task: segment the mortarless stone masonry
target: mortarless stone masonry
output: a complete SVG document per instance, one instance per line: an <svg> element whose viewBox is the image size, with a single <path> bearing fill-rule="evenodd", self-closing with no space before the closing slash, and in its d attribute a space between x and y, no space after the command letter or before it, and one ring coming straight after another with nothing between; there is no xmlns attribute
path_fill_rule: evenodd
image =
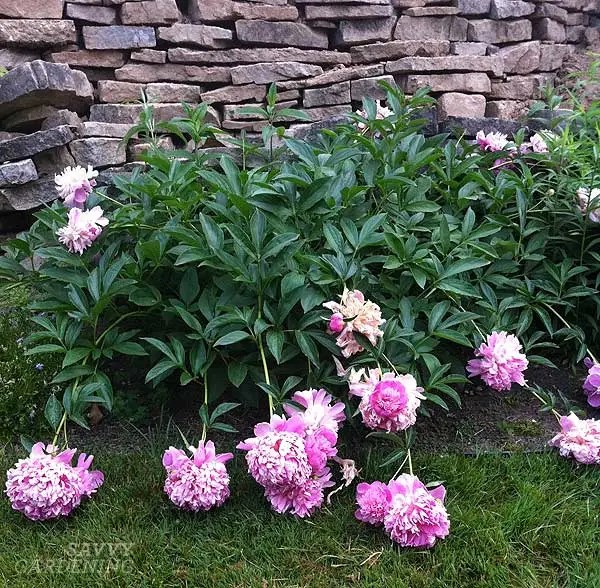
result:
<svg viewBox="0 0 600 588"><path fill-rule="evenodd" d="M384 98L379 82L396 83L409 93L428 85L439 100L439 119L451 127L453 117L481 119L484 115L505 118L520 116L554 79L568 57L587 48L598 51L600 43L600 0L186 0L0 0L0 66L10 71L0 81L0 163L0 210L23 210L55 197L46 193L49 166L65 163L92 164L110 171L140 155L142 142L124 149L119 142L140 113L142 92L155 107L156 116L163 119L184 113L180 102L196 104L202 100L210 103L209 120L234 134L244 128L251 138L265 123L237 112L241 106L261 104L270 83L277 83L281 107L303 108L314 121L355 110L363 97Z"/></svg>

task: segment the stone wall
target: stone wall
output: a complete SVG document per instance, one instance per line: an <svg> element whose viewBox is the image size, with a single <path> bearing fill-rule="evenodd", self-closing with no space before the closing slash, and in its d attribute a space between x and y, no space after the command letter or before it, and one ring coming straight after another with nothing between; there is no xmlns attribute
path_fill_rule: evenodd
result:
<svg viewBox="0 0 600 588"><path fill-rule="evenodd" d="M43 183L60 165L76 163L106 168L134 159L143 146L133 144L127 151L119 141L142 110L139 101L142 90L155 106L157 118L165 119L182 113L180 102L209 102L211 119L230 132L246 129L249 134L260 132L262 123L238 111L240 106L261 103L271 82L277 82L282 106L302 108L316 121L355 109L364 96L381 97L378 80L394 81L408 93L427 85L439 99L439 118L460 117L513 119L523 114L572 54L598 45L600 0L70 0L0 0L0 66L12 71L0 81L0 140L0 162L14 162L0 168L0 210L27 209L42 197ZM27 179L37 182L29 198L14 196ZM6 88L17 85L23 90L16 98ZM64 65L48 68L34 59Z"/></svg>

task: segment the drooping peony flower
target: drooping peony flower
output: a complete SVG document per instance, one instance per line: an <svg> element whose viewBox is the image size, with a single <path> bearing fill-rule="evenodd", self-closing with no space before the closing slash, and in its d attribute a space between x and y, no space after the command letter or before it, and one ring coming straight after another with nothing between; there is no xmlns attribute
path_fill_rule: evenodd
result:
<svg viewBox="0 0 600 588"><path fill-rule="evenodd" d="M330 331L335 334L339 333L336 343L341 350L344 357L349 357L363 350L362 346L355 340L354 333L359 333L366 337L372 345L376 345L378 340L383 334L380 328L385 322L381 315L380 307L371 301L365 299L363 293L358 290L349 291L346 287L339 303L334 301L327 302L323 306L331 311L336 315L342 315L344 327L341 331ZM339 326L335 321L334 323L335 328Z"/></svg>
<svg viewBox="0 0 600 588"><path fill-rule="evenodd" d="M509 142L506 135L498 132L491 132L486 135L482 129L476 135L476 141L480 148L485 151L494 152L505 150Z"/></svg>
<svg viewBox="0 0 600 588"><path fill-rule="evenodd" d="M355 517L364 522L375 525L382 525L386 514L390 506L392 495L387 485L379 481L375 481L370 484L364 482L357 485L356 492L356 501L359 508L355 511Z"/></svg>
<svg viewBox="0 0 600 588"><path fill-rule="evenodd" d="M600 422L593 419L581 420L573 412L569 415L560 417L561 432L550 440L549 445L559 448L560 456L567 457L571 456L578 462L582 464L600 464Z"/></svg>
<svg viewBox="0 0 600 588"><path fill-rule="evenodd" d="M582 214L583 215L588 217L591 222L600 223L600 188L595 188L591 189L584 187L580 187L576 192L578 199L578 206Z"/></svg>
<svg viewBox="0 0 600 588"><path fill-rule="evenodd" d="M56 188L59 194L64 200L65 206L69 208L78 208L83 209L87 197L92 191L96 183L95 179L98 175L97 171L93 170L92 166L88 166L87 169L78 165L75 167L67 166L62 173L55 176L55 180Z"/></svg>
<svg viewBox="0 0 600 588"><path fill-rule="evenodd" d="M340 425L345 419L344 411L345 407L342 402L338 402L332 405L333 397L323 389L317 390L312 389L308 390L295 392L291 399L302 408L286 402L283 407L288 416L301 415L304 422L306 434L311 434L319 428L324 427L334 432L338 431Z"/></svg>
<svg viewBox="0 0 600 588"><path fill-rule="evenodd" d="M164 486L164 491L175 505L182 509L195 512L204 511L223 504L230 494L229 485L230 480L225 463L233 458L233 453L216 454L214 443L210 441L205 442L200 441L197 447L189 446L191 458L182 450L172 447L165 451L162 462L167 474Z"/></svg>
<svg viewBox="0 0 600 588"><path fill-rule="evenodd" d="M60 242L66 246L71 253L78 253L82 255L85 249L89 248L101 233L104 226L108 225L109 221L103 215L103 210L97 206L88 211L83 211L78 208L72 208L68 214L68 222L67 226L60 228L57 233Z"/></svg>
<svg viewBox="0 0 600 588"><path fill-rule="evenodd" d="M416 412L421 402L425 398L422 393L424 388L419 387L415 379L411 374L397 375L391 372L382 373L379 368L366 370L362 369L358 371L352 369L349 378L349 393L361 397L359 408L365 425L372 429L394 432L407 429L416 422Z"/></svg>
<svg viewBox="0 0 600 588"><path fill-rule="evenodd" d="M470 376L480 376L487 385L497 391L509 390L514 382L522 386L526 384L523 373L527 368L528 361L525 355L521 352L521 345L516 336L503 332L494 332L486 337L486 342L481 344L474 354L480 359L473 359L468 362L466 368Z"/></svg>
<svg viewBox="0 0 600 588"><path fill-rule="evenodd" d="M600 407L600 364L596 364L591 358L585 358L584 363L588 369L588 373L584 382L583 388L587 396L588 403L593 407L597 408Z"/></svg>
<svg viewBox="0 0 600 588"><path fill-rule="evenodd" d="M391 496L389 507L384 518L384 527L391 539L404 547L433 547L437 540L446 537L449 533L449 519L443 503L445 496L445 488L441 485L430 491L425 486L417 477L409 474L403 474L398 479L390 481L388 485Z"/></svg>
<svg viewBox="0 0 600 588"><path fill-rule="evenodd" d="M6 492L13 508L32 520L45 520L69 515L81 502L82 498L89 497L101 486L104 480L103 472L97 471L88 471L94 458L83 453L79 457L76 465L72 467L72 461L77 449L67 449L57 454L58 448L38 442L34 445L28 458L19 460L7 473Z"/></svg>
<svg viewBox="0 0 600 588"><path fill-rule="evenodd" d="M530 137L530 144L532 149L534 153L547 153L549 150L546 140L554 137L554 134L550 131L545 130L540 133L536 133Z"/></svg>
<svg viewBox="0 0 600 588"><path fill-rule="evenodd" d="M279 513L284 513L290 511L295 515L302 518L309 516L316 510L321 507L324 499L324 489L334 485L331 479L331 473L327 467L317 476L312 476L300 484L294 485L276 485L265 487L265 496L275 511Z"/></svg>

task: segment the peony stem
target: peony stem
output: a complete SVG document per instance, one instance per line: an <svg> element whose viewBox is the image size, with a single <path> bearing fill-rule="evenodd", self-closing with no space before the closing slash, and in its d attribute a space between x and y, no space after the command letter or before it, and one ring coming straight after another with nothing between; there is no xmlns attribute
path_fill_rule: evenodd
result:
<svg viewBox="0 0 600 588"><path fill-rule="evenodd" d="M391 361L386 355L385 353L381 353L382 356L393 370L396 374L396 375L400 375L400 374L393 363Z"/></svg>
<svg viewBox="0 0 600 588"><path fill-rule="evenodd" d="M533 396L537 399L544 405L546 405L546 403L542 397L534 390L528 386L524 386L524 388L531 392ZM552 407L552 412L557 419L559 421L562 415L557 411L553 408Z"/></svg>
<svg viewBox="0 0 600 588"><path fill-rule="evenodd" d="M65 436L65 441L66 439L66 423L67 415L66 411L63 410L63 414L60 421L58 426L56 429L51 445L55 446L58 440L59 435L62 430L64 430Z"/></svg>
<svg viewBox="0 0 600 588"><path fill-rule="evenodd" d="M407 449L407 456L409 468L409 472L412 476L413 474L413 469L412 462L411 451L410 447L408 448Z"/></svg>
<svg viewBox="0 0 600 588"><path fill-rule="evenodd" d="M268 367L261 334L258 334L257 341L262 363L266 384L270 386L270 378L268 370ZM274 411L273 406L273 402L271 394L268 394L269 410L270 416L273 416Z"/></svg>
<svg viewBox="0 0 600 588"><path fill-rule="evenodd" d="M206 414L208 415L208 382L207 371L204 378L204 405L206 406L207 410ZM207 435L207 423L203 420L202 437L202 441L205 442Z"/></svg>

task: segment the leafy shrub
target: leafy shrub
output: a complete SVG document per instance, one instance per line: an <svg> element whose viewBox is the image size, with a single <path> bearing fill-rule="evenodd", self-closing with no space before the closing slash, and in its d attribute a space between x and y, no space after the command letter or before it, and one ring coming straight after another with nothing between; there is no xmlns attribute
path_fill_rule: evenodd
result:
<svg viewBox="0 0 600 588"><path fill-rule="evenodd" d="M239 402L257 406L264 391L273 410L298 386L340 386L331 358L340 354L333 337L325 332L323 302L336 299L345 288L359 288L382 307L386 333L376 348L361 340L368 352L355 357L352 365L379 363L415 375L428 401L446 408L449 400L461 404L455 385L466 382L460 348L472 349L491 330L507 330L520 336L530 361L551 364L539 351L568 342L578 362L599 333L597 232L574 205L578 187L595 185L598 155L590 130L598 119L593 110L582 126L568 125L550 154L525 154L503 161L462 139L443 135L425 137L419 112L433 102L423 91L408 99L395 88L387 88L392 115L378 120L376 103L365 100L365 117L354 114L350 123L323 132L315 143L285 137L282 150L273 150L273 138L283 134L272 130L264 134L267 150L250 150L267 156L265 164L251 169L230 157L197 149L217 131L203 122L205 106L159 127L147 112L136 131L155 141L157 131L173 133L194 147L189 151L164 152L154 146L145 156L147 169L116 181L117 195L98 190L87 199L88 209L100 203L109 222L98 239L79 257L57 243L56 232L65 225L66 210L59 201L39 212L31 231L12 241L0 263L0 271L8 280L25 282L42 294L30 307L37 330L28 338L32 353L58 353L63 367L53 382L67 384L61 407L52 398L49 412L56 427L65 416L85 426L85 404L95 401L110 409L114 392L107 366L115 358L130 357L132 368L144 370L146 383L203 387L206 402L200 414L206 426L228 430L219 417L234 406L226 402L209 414L208 406L228 390ZM21 262L35 256L43 261L28 271Z"/></svg>

